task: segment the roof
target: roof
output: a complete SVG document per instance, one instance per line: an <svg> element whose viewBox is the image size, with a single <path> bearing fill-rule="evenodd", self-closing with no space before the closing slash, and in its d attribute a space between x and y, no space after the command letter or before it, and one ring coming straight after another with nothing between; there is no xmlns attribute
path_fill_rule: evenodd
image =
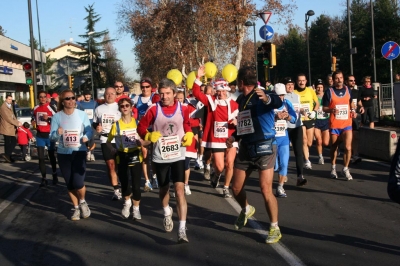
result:
<svg viewBox="0 0 400 266"><path fill-rule="evenodd" d="M54 48L48 49L49 50L45 52L47 53L54 50L58 49L65 46L73 46L80 49L85 50L87 50L83 47L78 45L71 42L68 42L64 43Z"/></svg>

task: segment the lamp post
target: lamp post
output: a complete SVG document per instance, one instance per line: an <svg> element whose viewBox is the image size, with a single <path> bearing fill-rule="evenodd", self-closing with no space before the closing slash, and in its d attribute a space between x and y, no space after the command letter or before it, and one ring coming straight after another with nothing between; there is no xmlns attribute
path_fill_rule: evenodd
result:
<svg viewBox="0 0 400 266"><path fill-rule="evenodd" d="M249 27L252 26L253 26L254 32L254 46L255 64L256 76L258 82L258 71L257 58L257 54L256 37L255 22L247 21L245 22L245 26Z"/></svg>
<svg viewBox="0 0 400 266"><path fill-rule="evenodd" d="M311 75L310 58L309 42L308 25L309 17L314 15L315 14L313 10L309 10L305 15L306 31L307 44L308 58L308 65L309 77L309 82L310 86L312 84L311 79Z"/></svg>
<svg viewBox="0 0 400 266"><path fill-rule="evenodd" d="M93 77L92 66L92 62L91 45L91 41L92 37L91 36L96 32L92 31L87 33L89 37L88 43L90 60L90 69L91 85L92 96L94 99L94 90Z"/></svg>

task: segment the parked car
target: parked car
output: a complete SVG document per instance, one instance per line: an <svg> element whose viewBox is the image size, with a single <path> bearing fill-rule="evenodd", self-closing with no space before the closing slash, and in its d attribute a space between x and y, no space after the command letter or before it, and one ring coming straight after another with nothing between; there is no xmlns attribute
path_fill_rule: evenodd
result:
<svg viewBox="0 0 400 266"><path fill-rule="evenodd" d="M32 110L32 109L28 107L22 107L18 108L15 108L17 119L23 124L24 122L28 122L31 126Z"/></svg>

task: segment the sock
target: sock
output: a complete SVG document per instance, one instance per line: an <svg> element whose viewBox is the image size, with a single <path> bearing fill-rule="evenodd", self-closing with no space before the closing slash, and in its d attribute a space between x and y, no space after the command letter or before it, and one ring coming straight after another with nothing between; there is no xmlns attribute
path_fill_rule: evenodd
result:
<svg viewBox="0 0 400 266"><path fill-rule="evenodd" d="M319 157L322 158L324 156L321 154L319 154Z"/></svg>
<svg viewBox="0 0 400 266"><path fill-rule="evenodd" d="M284 183L279 183L278 186L278 188L283 188Z"/></svg>
<svg viewBox="0 0 400 266"><path fill-rule="evenodd" d="M245 214L249 212L250 208L250 205L246 205L246 206L243 210Z"/></svg>
<svg viewBox="0 0 400 266"><path fill-rule="evenodd" d="M185 183L185 186L189 186L188 183Z"/></svg>
<svg viewBox="0 0 400 266"><path fill-rule="evenodd" d="M332 170L336 170L336 165L332 165Z"/></svg>
<svg viewBox="0 0 400 266"><path fill-rule="evenodd" d="M80 204L85 202L85 199L80 199L79 201L79 205Z"/></svg>
<svg viewBox="0 0 400 266"><path fill-rule="evenodd" d="M118 190L119 189L118 185L114 185L116 186L113 186L114 190Z"/></svg>
<svg viewBox="0 0 400 266"><path fill-rule="evenodd" d="M224 189L229 189L229 186L225 186L224 184Z"/></svg>
<svg viewBox="0 0 400 266"><path fill-rule="evenodd" d="M87 156L90 156L91 155L91 151L87 151Z"/></svg>
<svg viewBox="0 0 400 266"><path fill-rule="evenodd" d="M202 161L203 157L203 155L199 155L199 161Z"/></svg>
<svg viewBox="0 0 400 266"><path fill-rule="evenodd" d="M206 164L206 169L210 169L210 164Z"/></svg>
<svg viewBox="0 0 400 266"><path fill-rule="evenodd" d="M273 222L275 223L271 223L270 226L271 227L277 228L278 226L278 222Z"/></svg>
<svg viewBox="0 0 400 266"><path fill-rule="evenodd" d="M186 221L179 221L179 230L184 229L186 229Z"/></svg>
<svg viewBox="0 0 400 266"><path fill-rule="evenodd" d="M127 205L131 206L132 204L132 203L131 199L127 199L129 200L125 200L125 205Z"/></svg>
<svg viewBox="0 0 400 266"><path fill-rule="evenodd" d="M348 167L344 167L343 170L344 171L348 170Z"/></svg>
<svg viewBox="0 0 400 266"><path fill-rule="evenodd" d="M139 210L139 206L133 206L133 210L137 210L135 211Z"/></svg>
<svg viewBox="0 0 400 266"><path fill-rule="evenodd" d="M79 209L79 206L74 206L75 209Z"/></svg>
<svg viewBox="0 0 400 266"><path fill-rule="evenodd" d="M171 211L169 205L165 207L163 207L164 212L164 216L168 216L171 215Z"/></svg>

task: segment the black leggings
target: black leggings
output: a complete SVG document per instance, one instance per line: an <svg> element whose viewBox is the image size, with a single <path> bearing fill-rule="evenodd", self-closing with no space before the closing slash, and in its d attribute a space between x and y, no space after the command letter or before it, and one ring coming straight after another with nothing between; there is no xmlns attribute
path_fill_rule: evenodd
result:
<svg viewBox="0 0 400 266"><path fill-rule="evenodd" d="M175 162L169 163L160 163L152 162L156 171L157 179L159 186L162 187L168 186L171 178L173 183L180 182L184 182L185 178L185 160L180 160Z"/></svg>
<svg viewBox="0 0 400 266"><path fill-rule="evenodd" d="M45 178L46 176L46 169L44 152L45 148L43 147L37 147L38 154L39 160L39 166L42 177ZM57 162L55 156L55 151L53 150L48 150L48 153L50 161L52 168L53 173L55 173L57 168L56 169L56 164Z"/></svg>
<svg viewBox="0 0 400 266"><path fill-rule="evenodd" d="M303 153L303 130L301 125L300 127L292 128L288 128L288 131L289 139L292 143L293 150L295 155L296 163L297 176L303 175L303 166L304 162Z"/></svg>
<svg viewBox="0 0 400 266"><path fill-rule="evenodd" d="M140 185L142 169L141 163L137 163L132 166L128 166L127 161L127 153L118 151L119 160L118 169L118 176L121 183L121 190L124 197L128 196L132 194L132 198L136 201L140 201L141 197ZM131 186L129 183L129 178L128 171L131 178Z"/></svg>
<svg viewBox="0 0 400 266"><path fill-rule="evenodd" d="M64 178L66 184L69 191L82 189L84 186L84 182L86 174L86 151L73 151L72 154L57 154L60 170Z"/></svg>
<svg viewBox="0 0 400 266"><path fill-rule="evenodd" d="M16 137L14 136L3 135L4 139L4 151L5 155L6 155L10 158L15 147L17 142L16 139Z"/></svg>
<svg viewBox="0 0 400 266"><path fill-rule="evenodd" d="M19 145L21 149L22 155L23 160L25 157L26 157L28 148L28 145Z"/></svg>

